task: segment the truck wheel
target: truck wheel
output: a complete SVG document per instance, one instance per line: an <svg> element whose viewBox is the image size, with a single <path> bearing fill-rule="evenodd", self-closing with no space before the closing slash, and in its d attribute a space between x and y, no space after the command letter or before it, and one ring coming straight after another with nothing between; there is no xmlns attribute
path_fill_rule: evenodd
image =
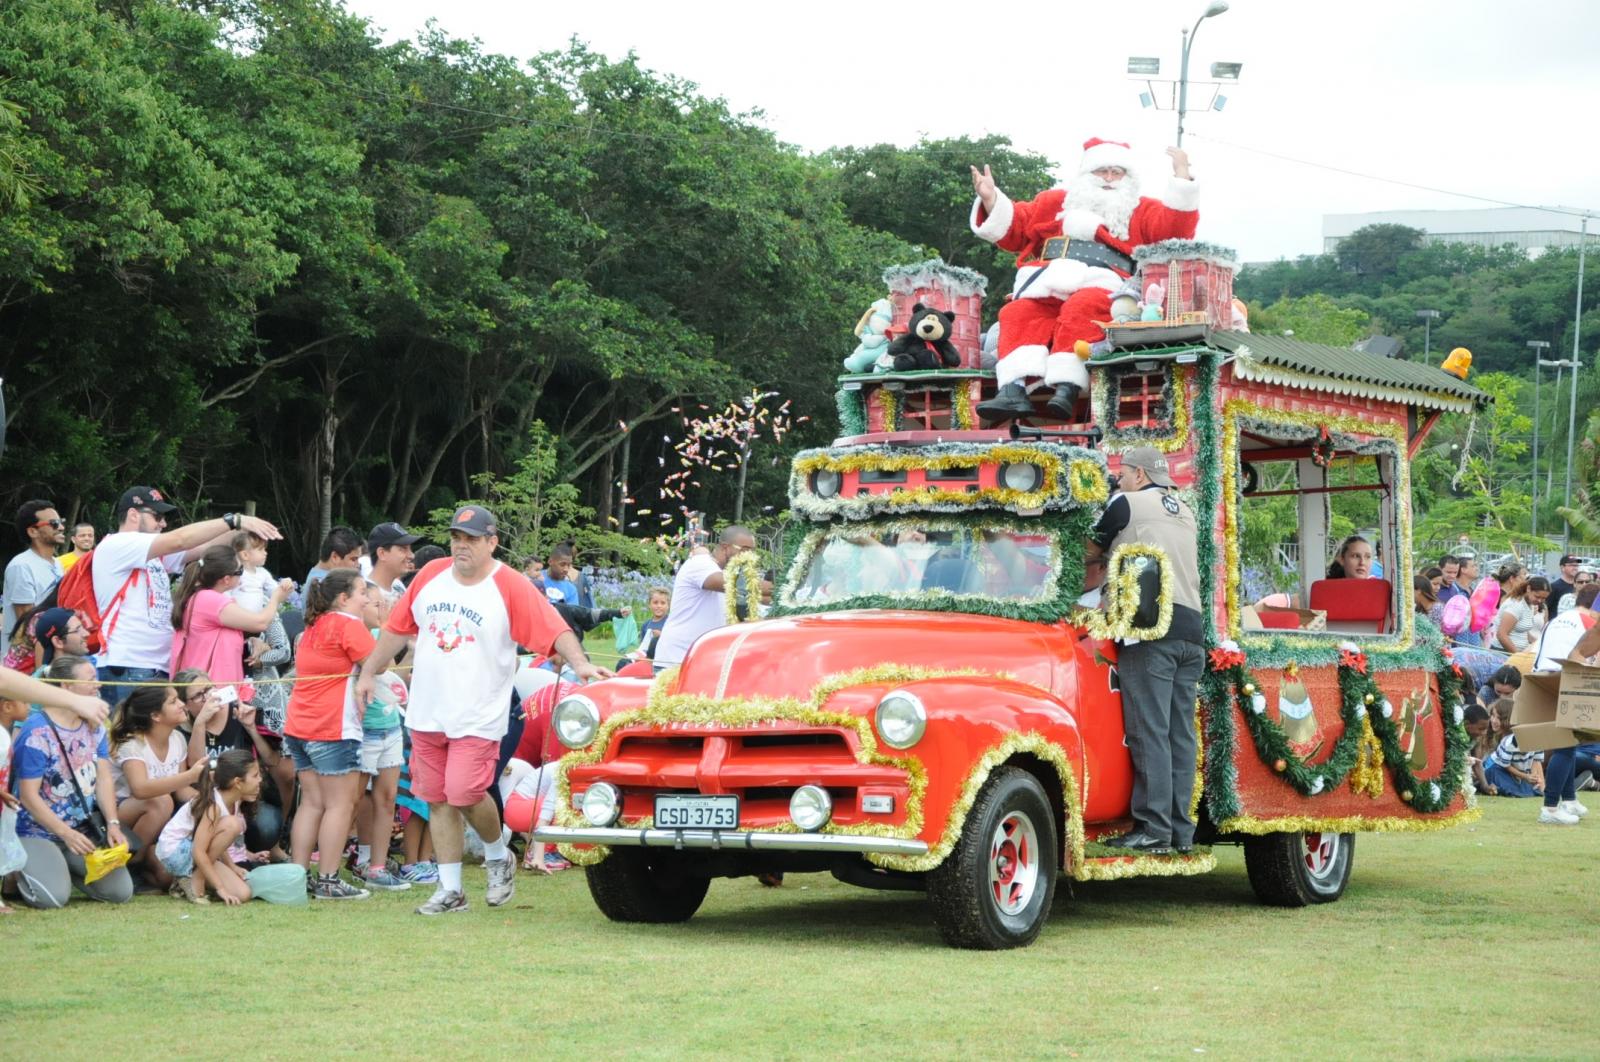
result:
<svg viewBox="0 0 1600 1062"><path fill-rule="evenodd" d="M586 869L587 882L596 905L606 917L617 922L673 923L686 921L694 915L702 903L709 887L709 878L691 873L681 854L673 851L654 852L635 848L614 849L606 859Z"/></svg>
<svg viewBox="0 0 1600 1062"><path fill-rule="evenodd" d="M1275 833L1246 839L1244 845L1246 868L1251 885L1261 903L1275 906L1296 907L1335 901L1343 894L1349 880L1354 858L1354 835L1350 833Z"/></svg>
<svg viewBox="0 0 1600 1062"><path fill-rule="evenodd" d="M1026 946L1038 936L1050 911L1059 867L1054 811L1040 783L1028 772L1015 768L1000 768L990 776L970 811L958 843L942 864L927 875L927 888L936 926L946 942L954 947L993 950Z"/></svg>

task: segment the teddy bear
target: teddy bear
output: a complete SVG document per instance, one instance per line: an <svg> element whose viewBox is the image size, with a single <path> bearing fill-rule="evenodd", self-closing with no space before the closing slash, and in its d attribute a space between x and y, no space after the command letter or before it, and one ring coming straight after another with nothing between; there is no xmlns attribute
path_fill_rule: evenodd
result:
<svg viewBox="0 0 1600 1062"><path fill-rule="evenodd" d="M886 353L892 360L894 371L935 370L946 367L954 368L960 364L960 356L948 338L955 319L954 313L934 309L917 302L913 307L907 330L892 340Z"/></svg>

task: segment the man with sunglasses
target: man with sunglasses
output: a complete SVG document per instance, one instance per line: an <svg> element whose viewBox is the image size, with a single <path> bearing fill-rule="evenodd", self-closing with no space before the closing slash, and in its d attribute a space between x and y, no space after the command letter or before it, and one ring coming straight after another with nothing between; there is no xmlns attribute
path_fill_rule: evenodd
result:
<svg viewBox="0 0 1600 1062"><path fill-rule="evenodd" d="M99 670L105 700L116 705L134 688L124 684L167 680L173 640L170 576L181 572L188 556L209 546L228 542L235 531L247 531L266 542L283 538L274 525L256 517L234 513L174 529L167 529L167 515L177 510L158 489L138 485L122 493L114 513L115 532L105 537L93 553L92 574L104 649Z"/></svg>
<svg viewBox="0 0 1600 1062"><path fill-rule="evenodd" d="M35 499L24 503L17 512L16 523L18 535L25 549L8 563L4 577L4 616L3 633L4 645L9 643L19 617L41 601L64 573L55 553L65 539L65 526L53 502Z"/></svg>

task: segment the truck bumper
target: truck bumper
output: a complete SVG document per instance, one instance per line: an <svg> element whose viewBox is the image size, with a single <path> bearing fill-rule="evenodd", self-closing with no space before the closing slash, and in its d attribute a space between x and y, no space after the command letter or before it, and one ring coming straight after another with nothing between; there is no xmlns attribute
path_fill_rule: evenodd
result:
<svg viewBox="0 0 1600 1062"><path fill-rule="evenodd" d="M928 844L919 840L835 833L786 833L776 832L606 828L543 826L533 832L534 841L552 844L581 844L689 849L819 852L830 853L876 853L900 855L922 855L928 852Z"/></svg>

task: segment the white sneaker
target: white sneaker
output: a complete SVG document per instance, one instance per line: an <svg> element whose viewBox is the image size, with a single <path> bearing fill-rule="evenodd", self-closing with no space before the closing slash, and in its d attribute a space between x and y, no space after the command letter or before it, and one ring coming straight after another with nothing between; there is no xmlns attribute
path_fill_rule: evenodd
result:
<svg viewBox="0 0 1600 1062"><path fill-rule="evenodd" d="M1561 801L1558 805L1559 810L1566 812L1579 818L1585 817L1588 813L1588 808L1575 799L1568 801Z"/></svg>
<svg viewBox="0 0 1600 1062"><path fill-rule="evenodd" d="M1542 806L1538 820L1539 824L1575 825L1579 823L1579 817L1566 811L1560 806L1554 807Z"/></svg>

